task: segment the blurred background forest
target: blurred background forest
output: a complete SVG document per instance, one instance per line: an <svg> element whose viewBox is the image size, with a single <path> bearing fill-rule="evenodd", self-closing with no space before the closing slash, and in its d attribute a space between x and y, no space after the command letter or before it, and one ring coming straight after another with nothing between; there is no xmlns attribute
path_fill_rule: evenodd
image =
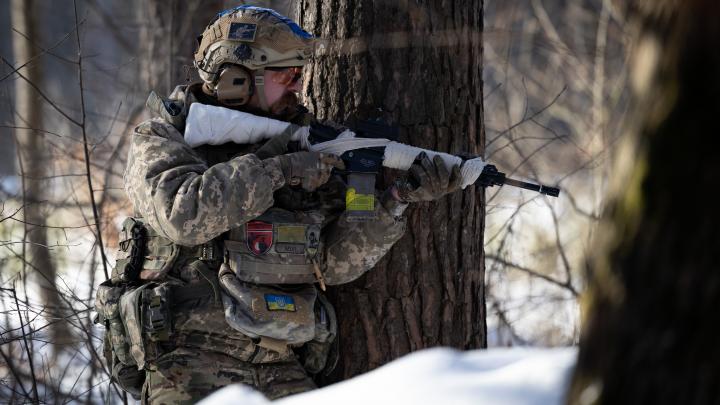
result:
<svg viewBox="0 0 720 405"><path fill-rule="evenodd" d="M111 386L101 363L102 329L93 325L93 288L106 277L113 263L119 225L132 210L121 188L130 130L149 115L143 105L150 90L167 95L175 85L197 79L190 62L196 36L216 11L246 2L238 1L80 0L36 1L0 0L0 343L0 401L43 396L98 403L123 396ZM606 187L608 167L627 102L624 17L611 0L486 0L483 31L486 158L511 176L562 187L561 198L551 199L507 187L486 190L486 297L489 346L557 346L577 344L581 318L578 297L583 288L582 264L590 249ZM292 0L251 2L294 16L297 11Z"/></svg>

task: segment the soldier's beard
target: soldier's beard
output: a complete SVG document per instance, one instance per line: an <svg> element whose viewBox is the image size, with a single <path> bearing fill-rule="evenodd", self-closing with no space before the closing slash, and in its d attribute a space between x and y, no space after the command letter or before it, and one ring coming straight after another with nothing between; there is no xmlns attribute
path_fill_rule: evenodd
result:
<svg viewBox="0 0 720 405"><path fill-rule="evenodd" d="M283 120L287 120L291 119L296 116L298 112L298 108L299 100L296 93L288 91L278 100L269 107L270 111L269 112L272 116Z"/></svg>

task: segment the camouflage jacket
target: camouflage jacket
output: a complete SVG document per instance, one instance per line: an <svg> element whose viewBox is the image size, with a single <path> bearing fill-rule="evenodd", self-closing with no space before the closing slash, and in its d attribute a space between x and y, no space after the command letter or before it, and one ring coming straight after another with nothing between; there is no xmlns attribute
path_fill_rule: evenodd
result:
<svg viewBox="0 0 720 405"><path fill-rule="evenodd" d="M192 91L181 87L174 92L174 105L163 104L167 111L158 111L161 116L145 121L134 129L127 166L124 176L125 189L137 213L160 234L182 246L193 246L205 243L259 216L272 206L295 211L318 209L325 215L322 232L325 243L324 262L322 268L327 284L340 284L352 281L374 266L404 233L405 223L402 213L404 206L394 201L388 193L377 193L375 205L379 220L359 223L347 221L344 211L344 182L337 176L315 192L310 193L287 186L278 162L272 158L261 160L252 153L238 153L226 160L212 159L208 149L190 147L183 139L184 118L190 103L197 102ZM245 146L245 152L253 150L253 146Z"/></svg>

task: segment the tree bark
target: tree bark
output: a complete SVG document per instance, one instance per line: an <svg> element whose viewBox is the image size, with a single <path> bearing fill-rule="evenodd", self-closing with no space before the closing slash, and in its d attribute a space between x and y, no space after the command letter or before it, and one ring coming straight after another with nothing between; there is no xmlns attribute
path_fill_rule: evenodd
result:
<svg viewBox="0 0 720 405"><path fill-rule="evenodd" d="M15 131L22 171L24 188L24 217L26 237L25 259L27 268L35 277L44 307L44 314L50 321L51 341L59 347L70 342L70 333L61 318L65 312L56 286L57 269L49 251L46 221L48 210L45 193L48 185L47 179L51 172L48 163L52 161L49 147L44 142L44 134L37 129L43 129L44 120L41 98L28 82L42 88L43 77L42 60L38 59L19 70L27 79L16 78L15 96L16 122L19 126L33 128L33 130ZM13 51L16 65L24 63L41 51L32 44L39 42L39 33L40 23L37 19L38 14L34 1L12 0L12 21L13 27L27 36L13 35Z"/></svg>
<svg viewBox="0 0 720 405"><path fill-rule="evenodd" d="M609 204L599 248L601 255L590 263L589 315L581 342L578 364L569 398L569 403L608 403L697 404L720 403L720 358L715 321L720 302L720 213L708 194L720 184L720 163L714 143L720 107L717 96L720 92L720 58L716 52L720 39L720 6L711 0L668 1L646 1L636 0L630 10L636 32L631 72L635 110L615 172L623 182L614 188L621 191Z"/></svg>
<svg viewBox="0 0 720 405"><path fill-rule="evenodd" d="M183 1L179 0L147 0L138 9L139 19L142 23L140 37L141 47L140 78L148 92L152 90L163 96L168 95L177 85L198 79L196 70L193 66L193 54L197 46L196 37L202 34L205 27L217 13L223 10L223 0L204 1L198 0Z"/></svg>
<svg viewBox="0 0 720 405"><path fill-rule="evenodd" d="M462 0L447 1L333 0L302 0L297 11L301 25L316 36L323 38L315 63L307 69L304 88L307 106L320 118L343 122L351 118L381 118L400 127L400 141L420 147L453 153L464 152L482 155L485 141L482 98L482 1ZM483 241L484 213L483 189L469 188L433 203L414 204L407 210L408 226L406 234L383 260L367 275L348 285L330 289L330 295L337 309L340 327L340 361L334 374L323 383L352 377L415 350L439 345L465 349L486 347Z"/></svg>

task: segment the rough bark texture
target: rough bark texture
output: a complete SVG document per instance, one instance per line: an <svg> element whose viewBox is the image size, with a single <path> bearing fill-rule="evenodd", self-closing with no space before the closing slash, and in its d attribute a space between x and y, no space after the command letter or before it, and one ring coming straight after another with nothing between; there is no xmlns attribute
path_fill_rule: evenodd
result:
<svg viewBox="0 0 720 405"><path fill-rule="evenodd" d="M609 205L600 258L591 262L589 318L581 341L579 361L569 399L569 403L696 404L720 403L720 350L717 343L717 312L720 307L720 213L709 194L720 184L720 164L714 144L720 112L720 54L716 51L720 38L720 5L713 0L665 1L637 1L630 11L635 18L637 33L632 62L633 89L637 111L629 125L627 144L620 154L618 176L628 173L623 191Z"/></svg>
<svg viewBox="0 0 720 405"><path fill-rule="evenodd" d="M318 117L344 123L351 117L380 117L401 127L400 141L421 147L443 151L482 154L485 140L482 118L482 1L463 0L437 1L303 0L297 11L300 24L313 34L326 40L314 65L308 69L305 79L306 103ZM340 361L335 372L326 382L347 378L377 367L411 351L438 345L467 349L486 347L484 295L483 231L484 221L483 189L469 188L437 202L413 205L406 213L409 225L406 234L374 270L354 283L330 290L340 321Z"/></svg>

